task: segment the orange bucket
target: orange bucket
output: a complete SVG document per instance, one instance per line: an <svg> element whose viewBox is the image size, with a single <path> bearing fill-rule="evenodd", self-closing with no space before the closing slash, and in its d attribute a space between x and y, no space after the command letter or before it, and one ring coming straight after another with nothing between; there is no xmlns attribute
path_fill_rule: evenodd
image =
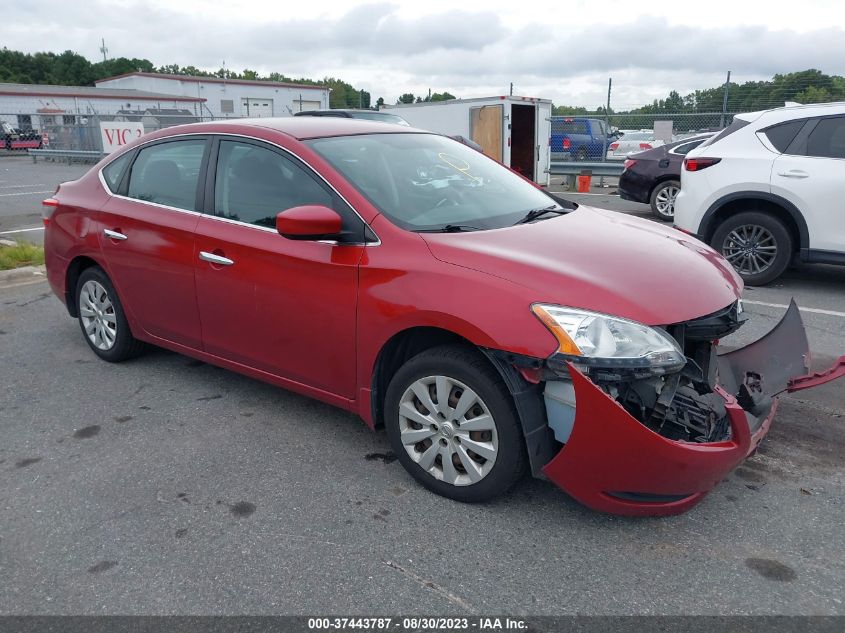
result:
<svg viewBox="0 0 845 633"><path fill-rule="evenodd" d="M580 193L589 193L591 184L591 175L579 175L577 178L577 191Z"/></svg>

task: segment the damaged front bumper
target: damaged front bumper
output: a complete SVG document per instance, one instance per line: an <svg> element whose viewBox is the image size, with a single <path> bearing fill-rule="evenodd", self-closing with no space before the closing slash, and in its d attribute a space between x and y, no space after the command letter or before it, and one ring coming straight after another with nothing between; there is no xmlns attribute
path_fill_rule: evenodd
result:
<svg viewBox="0 0 845 633"><path fill-rule="evenodd" d="M780 393L812 387L845 375L845 356L828 371L809 375L809 348L798 308L793 302L781 321L766 336L742 348L716 356L714 345L709 345L710 361L690 361L701 378L682 388L673 377L662 378L652 403L640 406L653 383L619 386L592 380L571 362L567 364L572 409L567 411L566 398L550 397L547 383L546 409L548 424L563 447L541 467L542 473L580 502L596 510L628 515L664 515L681 513L698 503L724 476L754 451L770 428ZM669 398L659 392L669 390Z"/></svg>

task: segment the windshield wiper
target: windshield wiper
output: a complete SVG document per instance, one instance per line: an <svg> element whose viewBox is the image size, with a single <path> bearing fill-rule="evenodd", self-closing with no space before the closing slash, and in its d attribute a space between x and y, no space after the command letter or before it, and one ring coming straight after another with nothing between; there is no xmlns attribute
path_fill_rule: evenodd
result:
<svg viewBox="0 0 845 633"><path fill-rule="evenodd" d="M432 232L430 233L441 232L447 233L466 232L484 230L479 227L461 224L447 224L441 227L429 229L421 229L416 232Z"/></svg>
<svg viewBox="0 0 845 633"><path fill-rule="evenodd" d="M567 213L571 210L563 208L556 204L554 204L547 207L537 208L529 210L524 217L517 221L514 225L527 223L533 221L546 214L553 213L558 215Z"/></svg>

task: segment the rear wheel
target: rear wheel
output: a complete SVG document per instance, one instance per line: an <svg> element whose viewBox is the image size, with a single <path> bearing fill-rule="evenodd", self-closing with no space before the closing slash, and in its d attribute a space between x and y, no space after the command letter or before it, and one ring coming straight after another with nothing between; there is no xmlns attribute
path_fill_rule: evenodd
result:
<svg viewBox="0 0 845 633"><path fill-rule="evenodd" d="M676 197L680 189L680 182L676 180L669 180L659 184L653 191L650 198L650 203L653 214L658 218L665 221L672 221L674 218L674 206Z"/></svg>
<svg viewBox="0 0 845 633"><path fill-rule="evenodd" d="M478 352L464 347L450 345L430 349L416 356L403 365L390 382L385 399L385 424L392 447L400 462L413 477L427 488L441 495L463 502L483 501L504 493L525 473L525 460L523 439L512 397L496 372Z"/></svg>
<svg viewBox="0 0 845 633"><path fill-rule="evenodd" d="M79 277L76 287L78 318L83 335L93 352L102 359L111 362L119 362L133 357L143 351L144 345L132 335L121 304L113 285L104 271L98 267L92 267L84 270Z"/></svg>
<svg viewBox="0 0 845 633"><path fill-rule="evenodd" d="M588 154L586 148L582 147L578 149L577 156L577 160L580 161L586 161L588 157Z"/></svg>
<svg viewBox="0 0 845 633"><path fill-rule="evenodd" d="M779 277L787 268L791 260L793 252L793 242L789 231L782 221L772 215L755 211L748 211L732 216L723 222L716 230L711 241L711 246L725 257L737 271L746 284L754 286L767 284Z"/></svg>

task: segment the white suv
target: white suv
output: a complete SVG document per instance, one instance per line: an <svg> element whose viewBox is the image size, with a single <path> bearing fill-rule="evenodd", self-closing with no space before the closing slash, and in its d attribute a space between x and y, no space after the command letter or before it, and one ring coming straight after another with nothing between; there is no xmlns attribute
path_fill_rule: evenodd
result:
<svg viewBox="0 0 845 633"><path fill-rule="evenodd" d="M675 226L709 244L731 262L748 285L763 285L777 278L796 256L804 262L845 264L845 103L785 107L766 111L737 115L730 126L689 153L685 159L681 179L681 190L675 201Z"/></svg>

